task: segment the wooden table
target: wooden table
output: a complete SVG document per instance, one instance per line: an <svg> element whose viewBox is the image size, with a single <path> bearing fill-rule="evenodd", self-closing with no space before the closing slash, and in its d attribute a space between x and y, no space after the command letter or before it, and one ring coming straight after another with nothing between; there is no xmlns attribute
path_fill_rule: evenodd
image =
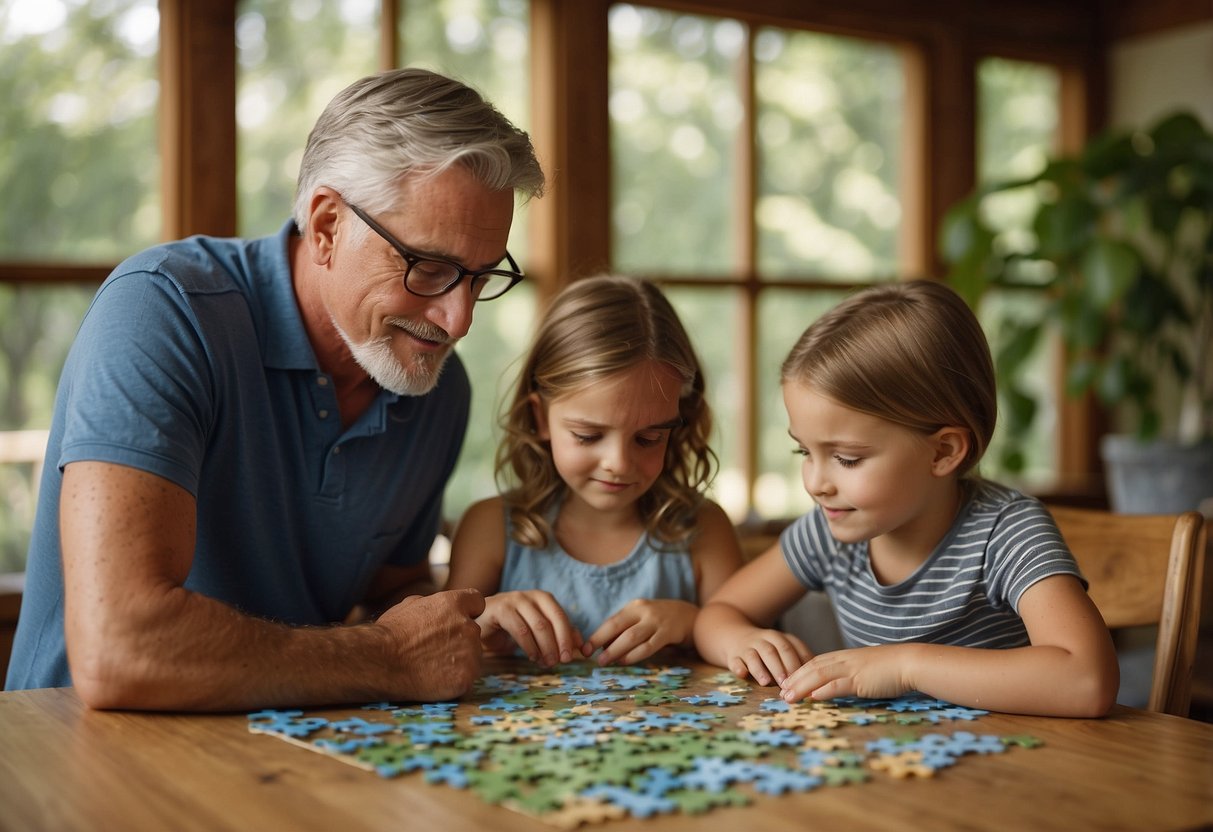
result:
<svg viewBox="0 0 1213 832"><path fill-rule="evenodd" d="M413 774L389 779L272 737L250 734L246 714L190 715L90 711L69 688L0 693L0 830L402 830L544 830L535 819L484 803L470 792L427 784ZM749 807L720 809L698 816L675 814L644 820L621 820L584 828L596 832L632 830L877 829L1153 830L1213 827L1213 725L1119 707L1102 720L1070 720L991 714L970 725L952 725L948 729L1007 735L1030 734L1045 741L1043 747L965 759L930 779L877 778L858 786L823 787L803 794L758 798ZM756 703L772 695L771 689L755 688L749 695ZM718 669L692 665L696 674L716 674Z"/></svg>

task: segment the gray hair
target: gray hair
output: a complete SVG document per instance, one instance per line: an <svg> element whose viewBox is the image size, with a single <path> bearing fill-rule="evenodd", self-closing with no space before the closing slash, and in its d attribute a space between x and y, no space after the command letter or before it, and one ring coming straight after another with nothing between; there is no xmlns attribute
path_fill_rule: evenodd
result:
<svg viewBox="0 0 1213 832"><path fill-rule="evenodd" d="M317 187L328 186L370 212L393 211L400 178L415 173L432 176L456 164L464 165L486 188L520 190L528 199L542 196L545 181L528 134L517 128L476 91L457 81L423 69L407 68L375 73L348 86L329 103L311 132L301 162L293 213L298 228L306 227L310 200Z"/></svg>

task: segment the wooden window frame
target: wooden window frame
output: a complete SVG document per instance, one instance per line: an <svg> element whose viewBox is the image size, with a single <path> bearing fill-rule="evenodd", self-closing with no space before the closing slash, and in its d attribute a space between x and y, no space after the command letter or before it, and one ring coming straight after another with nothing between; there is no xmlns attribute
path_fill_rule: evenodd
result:
<svg viewBox="0 0 1213 832"><path fill-rule="evenodd" d="M998 56L1050 63L1061 71L1061 147L1072 150L1105 124L1105 31L1116 31L1116 8L1097 0L1063 4L1044 0L1007 0L997 6L948 2L907 4L898 0L853 0L846 4L810 4L795 0L646 0L643 4L673 11L744 20L748 24L799 28L905 44L907 73L906 168L923 174L903 187L906 221L914 224L903 233L902 257L913 274L939 275L934 242L944 210L971 191L975 182L976 64L983 57ZM532 135L551 182L548 196L530 205L529 269L542 305L566 282L611 267L607 19L612 0L531 0ZM161 0L160 105L164 240L196 233L235 235L237 226L236 149L236 0ZM1098 469L1096 410L1088 404L1062 403L1061 484L1090 487L1087 476ZM0 283L101 282L114 264L9 263L0 261ZM398 0L381 0L380 67L398 65ZM736 199L754 203L753 160L743 158ZM1131 1L1121 15L1121 29L1143 30L1143 3ZM752 231L733 228L742 258L754 259ZM752 302L741 337L755 350L757 319ZM756 449L751 438L744 467L752 483ZM744 290L754 279L743 266L737 285ZM755 418L752 408L741 427L752 437Z"/></svg>

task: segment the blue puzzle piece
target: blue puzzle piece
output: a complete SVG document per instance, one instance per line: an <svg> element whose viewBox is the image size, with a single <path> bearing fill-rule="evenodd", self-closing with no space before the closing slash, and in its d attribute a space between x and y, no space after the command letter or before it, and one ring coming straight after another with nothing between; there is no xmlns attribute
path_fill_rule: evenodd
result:
<svg viewBox="0 0 1213 832"><path fill-rule="evenodd" d="M779 730L741 732L740 737L756 744L777 747L796 747L804 744L804 737L796 731L788 729Z"/></svg>
<svg viewBox="0 0 1213 832"><path fill-rule="evenodd" d="M396 731L396 726L392 724L378 723L373 723L357 717L351 717L347 719L329 723L333 730L345 733L351 733L361 736L374 736L380 734Z"/></svg>
<svg viewBox="0 0 1213 832"><path fill-rule="evenodd" d="M682 779L673 770L663 767L655 766L648 769L635 779L634 785L644 793L656 796L661 796L674 789L682 788L683 784Z"/></svg>
<svg viewBox="0 0 1213 832"><path fill-rule="evenodd" d="M780 795L790 791L801 792L808 791L821 785L824 781L822 777L780 766L759 764L755 766L756 774L752 784L756 790L763 793L773 795Z"/></svg>
<svg viewBox="0 0 1213 832"><path fill-rule="evenodd" d="M680 697L682 701L695 705L710 704L716 706L725 706L739 704L744 702L744 697L720 691L716 691L708 694L698 695L686 697Z"/></svg>
<svg viewBox="0 0 1213 832"><path fill-rule="evenodd" d="M711 757L696 757L692 770L682 775L683 783L688 786L702 789L715 793L724 791L729 785L738 782L750 782L755 776L754 764Z"/></svg>
<svg viewBox="0 0 1213 832"><path fill-rule="evenodd" d="M666 798L643 792L637 792L623 787L610 785L600 785L584 790L580 794L585 797L603 799L607 802L625 809L634 817L643 819L659 813L667 813L675 811L678 807L675 802Z"/></svg>

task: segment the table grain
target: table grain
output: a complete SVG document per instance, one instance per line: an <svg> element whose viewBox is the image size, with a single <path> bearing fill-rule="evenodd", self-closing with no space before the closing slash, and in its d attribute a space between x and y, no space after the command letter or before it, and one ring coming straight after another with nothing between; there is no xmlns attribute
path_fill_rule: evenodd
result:
<svg viewBox="0 0 1213 832"><path fill-rule="evenodd" d="M71 688L0 693L0 830L343 830L459 830L530 831L546 827L535 819L483 802L470 792L426 784L416 775L386 779L328 756L271 737L249 733L247 714L188 714L93 711L82 704ZM1030 734L1044 741L1043 747L965 759L927 779L896 780L879 776L860 786L821 787L807 793L757 798L747 807L610 822L590 828L602 832L689 830L949 830L972 829L1061 830L1136 830L1213 829L1213 725L1119 706L1107 718L1090 720L990 714L963 729L1002 735ZM755 687L748 695L756 703L773 695L772 689ZM687 662L696 675L714 675L720 669ZM871 725L873 738L889 732Z"/></svg>

